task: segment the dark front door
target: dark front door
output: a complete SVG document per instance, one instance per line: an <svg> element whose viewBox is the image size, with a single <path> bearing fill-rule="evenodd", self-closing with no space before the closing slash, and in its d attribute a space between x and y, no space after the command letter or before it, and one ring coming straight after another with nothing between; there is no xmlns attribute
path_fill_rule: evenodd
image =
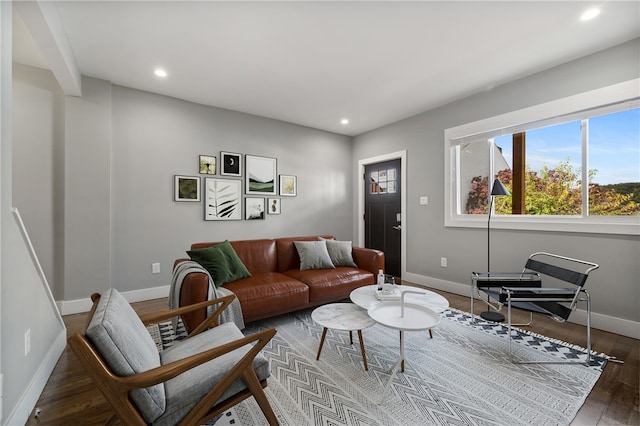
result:
<svg viewBox="0 0 640 426"><path fill-rule="evenodd" d="M401 159L395 159L365 166L364 184L365 188L365 247L381 250L385 253L385 273L399 278L401 274L401 200L400 181Z"/></svg>

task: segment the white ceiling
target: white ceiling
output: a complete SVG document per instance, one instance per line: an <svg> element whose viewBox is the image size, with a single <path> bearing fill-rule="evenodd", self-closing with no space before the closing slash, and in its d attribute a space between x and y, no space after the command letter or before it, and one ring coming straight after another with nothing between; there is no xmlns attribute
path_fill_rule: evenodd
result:
<svg viewBox="0 0 640 426"><path fill-rule="evenodd" d="M113 1L52 1L80 72L116 84L352 136L609 47L640 37L640 1L531 1L513 1L315 2ZM30 21L28 30L18 21L14 27L14 61L45 67L46 63L29 34L39 29ZM580 13L597 3L603 12L591 22L580 22ZM152 75L155 67L163 67L170 74L163 80ZM351 122L345 127L339 121L346 116Z"/></svg>

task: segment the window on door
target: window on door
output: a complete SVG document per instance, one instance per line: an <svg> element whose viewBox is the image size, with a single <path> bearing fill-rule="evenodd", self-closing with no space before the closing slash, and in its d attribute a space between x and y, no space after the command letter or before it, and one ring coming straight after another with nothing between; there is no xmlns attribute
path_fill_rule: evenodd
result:
<svg viewBox="0 0 640 426"><path fill-rule="evenodd" d="M394 168L389 168L391 169L376 171L372 171L370 174L370 183L369 188L370 194L395 193L397 192L397 170Z"/></svg>

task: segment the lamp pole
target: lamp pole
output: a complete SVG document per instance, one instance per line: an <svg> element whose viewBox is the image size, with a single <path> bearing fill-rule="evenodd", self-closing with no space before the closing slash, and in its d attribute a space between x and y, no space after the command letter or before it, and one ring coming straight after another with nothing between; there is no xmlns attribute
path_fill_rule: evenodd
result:
<svg viewBox="0 0 640 426"><path fill-rule="evenodd" d="M490 200L487 225L487 273L489 277L491 272L490 255L490 223L493 209L494 197L499 196L508 196L511 194L498 179L495 179L490 194ZM480 317L488 321L497 322L502 322L506 319L501 313L488 310L480 314Z"/></svg>

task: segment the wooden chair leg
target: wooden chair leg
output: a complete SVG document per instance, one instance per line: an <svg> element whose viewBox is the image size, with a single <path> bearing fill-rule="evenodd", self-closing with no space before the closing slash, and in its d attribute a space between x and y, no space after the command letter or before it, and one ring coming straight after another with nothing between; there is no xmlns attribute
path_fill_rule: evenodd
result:
<svg viewBox="0 0 640 426"><path fill-rule="evenodd" d="M275 414L257 377L255 372L251 366L250 368L243 373L243 377L247 386L253 395L265 417L271 426L280 425Z"/></svg>
<svg viewBox="0 0 640 426"><path fill-rule="evenodd" d="M431 340L433 338L432 331L433 330L429 329L429 333Z"/></svg>
<svg viewBox="0 0 640 426"><path fill-rule="evenodd" d="M362 332L361 330L357 330L358 335L359 337L361 352L365 371L368 371L368 366L367 362L365 349L363 339Z"/></svg>
<svg viewBox="0 0 640 426"><path fill-rule="evenodd" d="M323 328L323 331L319 345L319 348L318 348L316 360L319 360L320 355L325 339L327 331L327 327Z"/></svg>

